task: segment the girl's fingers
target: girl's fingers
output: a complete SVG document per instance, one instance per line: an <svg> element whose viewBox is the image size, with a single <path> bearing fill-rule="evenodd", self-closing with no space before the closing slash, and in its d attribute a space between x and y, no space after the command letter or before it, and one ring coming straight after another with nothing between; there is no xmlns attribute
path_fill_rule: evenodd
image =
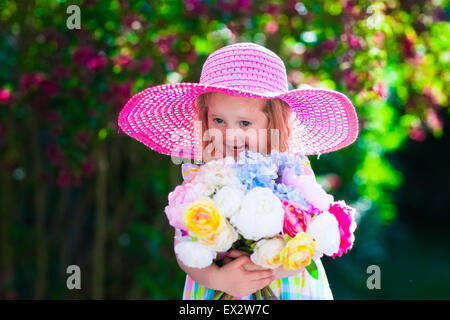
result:
<svg viewBox="0 0 450 320"><path fill-rule="evenodd" d="M270 278L268 279L263 279L256 281L253 282L253 287L252 291L254 292L270 285L274 280Z"/></svg>
<svg viewBox="0 0 450 320"><path fill-rule="evenodd" d="M245 264L245 269L249 271L260 270L267 270L267 268L262 267L252 262L250 263L246 265Z"/></svg>
<svg viewBox="0 0 450 320"><path fill-rule="evenodd" d="M223 259L223 263L224 265L232 261L233 261L233 259L225 256Z"/></svg>
<svg viewBox="0 0 450 320"><path fill-rule="evenodd" d="M250 263L248 262L252 262L251 261L249 257L245 255L235 259L230 263L235 264L236 267L244 267L244 265Z"/></svg>
<svg viewBox="0 0 450 320"><path fill-rule="evenodd" d="M273 278L273 274L272 270L259 270L257 271L248 271L250 279L256 281L263 279L272 278Z"/></svg>
<svg viewBox="0 0 450 320"><path fill-rule="evenodd" d="M244 251L233 249L226 253L226 256L232 258L237 258L241 256L245 255L249 256L250 254Z"/></svg>

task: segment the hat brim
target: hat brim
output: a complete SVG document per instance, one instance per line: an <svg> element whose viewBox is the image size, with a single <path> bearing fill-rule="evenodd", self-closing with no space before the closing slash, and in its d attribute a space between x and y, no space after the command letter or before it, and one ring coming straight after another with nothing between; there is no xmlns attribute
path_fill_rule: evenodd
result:
<svg viewBox="0 0 450 320"><path fill-rule="evenodd" d="M159 85L148 88L131 97L119 114L118 124L124 132L157 152L168 155L199 160L201 159L201 128L194 127L198 115L194 102L195 98L204 93L213 91L233 96L268 99L278 98L290 105L293 112L292 123L293 131L288 141L289 152L308 155L325 153L344 148L356 140L359 128L357 115L354 107L350 100L343 94L335 90L315 88L299 89L278 93L262 94L231 88L193 83L176 83Z"/></svg>

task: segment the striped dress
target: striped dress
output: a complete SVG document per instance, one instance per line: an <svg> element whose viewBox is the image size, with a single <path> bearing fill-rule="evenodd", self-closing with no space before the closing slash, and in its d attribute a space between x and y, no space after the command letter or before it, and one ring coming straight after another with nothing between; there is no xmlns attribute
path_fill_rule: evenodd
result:
<svg viewBox="0 0 450 320"><path fill-rule="evenodd" d="M296 275L276 280L271 283L270 287L279 300L332 300L333 296L330 288L326 274L320 259L315 260L318 270L318 279L312 278L308 272L304 269ZM215 291L201 285L186 275L186 277L182 299L185 300L210 300L214 295ZM192 176L198 171L198 166L193 164L182 164L182 176L185 181L189 181ZM303 167L304 174L314 174L311 168L310 163L307 157L303 155L299 155L299 160ZM235 300L253 300L252 294L248 296L234 297ZM176 236L181 236L181 231L177 229Z"/></svg>

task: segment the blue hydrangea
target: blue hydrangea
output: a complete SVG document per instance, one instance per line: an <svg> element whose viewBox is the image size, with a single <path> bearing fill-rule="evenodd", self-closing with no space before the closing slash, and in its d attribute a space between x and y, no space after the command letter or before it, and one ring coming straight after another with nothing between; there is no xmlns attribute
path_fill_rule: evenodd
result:
<svg viewBox="0 0 450 320"><path fill-rule="evenodd" d="M249 190L256 187L262 187L273 188L275 181L278 177L277 172L277 166L273 163L271 158L263 155L259 153L253 152L249 150L244 150L240 155L240 159L236 162L236 167L238 175L242 182L247 188Z"/></svg>
<svg viewBox="0 0 450 320"><path fill-rule="evenodd" d="M279 152L275 150L273 150L270 155L272 162L277 168L278 166L278 171L277 173L280 177L285 169L286 168L290 168L294 170L295 174L299 176L304 174L302 165L298 159L298 155L287 153L289 152Z"/></svg>
<svg viewBox="0 0 450 320"><path fill-rule="evenodd" d="M299 203L306 207L308 207L308 203L298 190L291 186L286 185L281 183L277 184L274 184L272 191L277 197L281 199L285 199L290 201L294 201Z"/></svg>

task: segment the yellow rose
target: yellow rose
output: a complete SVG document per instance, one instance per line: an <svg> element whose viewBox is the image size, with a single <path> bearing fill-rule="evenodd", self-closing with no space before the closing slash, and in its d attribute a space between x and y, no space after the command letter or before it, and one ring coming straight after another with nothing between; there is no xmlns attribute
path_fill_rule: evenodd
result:
<svg viewBox="0 0 450 320"><path fill-rule="evenodd" d="M298 270L309 265L314 254L314 241L312 237L308 234L303 232L299 232L296 236L288 241L283 249L281 253L281 257L282 263L285 269L290 270Z"/></svg>
<svg viewBox="0 0 450 320"><path fill-rule="evenodd" d="M208 236L202 237L201 240L203 244L212 250L219 252L224 252L230 249L232 245L238 238L238 234L225 218L224 222L216 232Z"/></svg>
<svg viewBox="0 0 450 320"><path fill-rule="evenodd" d="M209 236L217 232L221 227L223 222L223 218L217 210L214 201L210 198L204 197L188 205L185 209L183 213L183 221L188 229L190 234L201 238Z"/></svg>

